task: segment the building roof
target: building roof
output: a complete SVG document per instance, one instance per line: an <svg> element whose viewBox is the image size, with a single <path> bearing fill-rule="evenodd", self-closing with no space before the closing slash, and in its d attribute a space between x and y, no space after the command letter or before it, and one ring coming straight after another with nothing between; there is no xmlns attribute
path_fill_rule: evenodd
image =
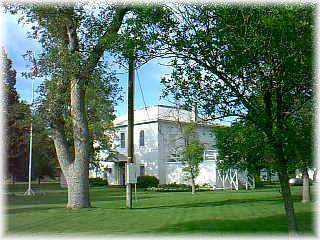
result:
<svg viewBox="0 0 320 240"><path fill-rule="evenodd" d="M177 108L173 106L159 105L155 105L144 109L139 109L134 111L134 115L135 125L145 124L159 122L177 122L186 123L191 122L195 120L195 113L187 110ZM114 120L115 127L124 127L128 125L127 115L122 116L118 117ZM197 124L204 126L211 127L219 125L215 123L201 122L198 121Z"/></svg>

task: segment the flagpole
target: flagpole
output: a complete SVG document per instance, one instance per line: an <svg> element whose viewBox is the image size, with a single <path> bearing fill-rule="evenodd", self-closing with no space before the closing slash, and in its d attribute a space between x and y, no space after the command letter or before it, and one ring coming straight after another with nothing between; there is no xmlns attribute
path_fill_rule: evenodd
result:
<svg viewBox="0 0 320 240"><path fill-rule="evenodd" d="M28 188L24 195L29 195L27 196L34 195L34 191L33 191L31 186L32 174L32 149L33 131L33 120L34 108L33 110L34 104L34 84L35 76L33 72L32 81L32 94L31 111L31 115L30 132L29 151L29 165L28 184ZM35 53L33 59L34 60L34 64L36 64L35 59ZM35 66L34 66L35 68L37 67Z"/></svg>

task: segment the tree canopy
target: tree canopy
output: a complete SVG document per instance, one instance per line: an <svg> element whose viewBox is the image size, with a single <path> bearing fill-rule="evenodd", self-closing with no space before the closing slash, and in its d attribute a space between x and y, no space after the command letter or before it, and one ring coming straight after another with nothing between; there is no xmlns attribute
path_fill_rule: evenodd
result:
<svg viewBox="0 0 320 240"><path fill-rule="evenodd" d="M174 28L174 34L167 38L164 43L175 58L171 63L174 68L173 73L162 80L166 87L163 95L173 94L174 98L184 102L186 106L197 105L200 113L212 119L224 119L228 117L234 117L247 120L251 124L259 131L263 131L275 157L274 164L279 174L283 198L288 219L289 230L296 231L296 226L292 199L288 181L288 164L290 160L286 150L289 143L287 136L290 123L292 118L297 115L298 111L312 100L312 74L313 66L312 59L314 19L314 6L240 6L186 5L174 9L176 21L174 27L170 26L168 29Z"/></svg>

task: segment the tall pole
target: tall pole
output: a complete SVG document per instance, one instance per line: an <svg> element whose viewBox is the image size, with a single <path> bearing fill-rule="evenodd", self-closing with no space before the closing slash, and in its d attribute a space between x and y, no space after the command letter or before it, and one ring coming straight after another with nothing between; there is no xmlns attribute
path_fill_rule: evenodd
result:
<svg viewBox="0 0 320 240"><path fill-rule="evenodd" d="M134 69L135 65L133 57L130 57L129 62L129 67L128 88L128 153L127 168L130 163L133 163L134 151L134 80L135 82L134 75ZM127 208L132 208L132 184L127 181L126 190L126 202Z"/></svg>
<svg viewBox="0 0 320 240"><path fill-rule="evenodd" d="M28 183L28 188L24 195L34 195L34 193L31 186L32 174L32 149L33 131L33 117L34 111L33 107L34 103L34 84L35 76L34 74L36 70L36 66L35 65L33 70L32 85L32 92L31 111L31 115L30 132L29 151L29 164ZM34 57L34 65L35 63L35 55Z"/></svg>
<svg viewBox="0 0 320 240"><path fill-rule="evenodd" d="M32 99L31 112L31 116L30 133L29 150L29 165L28 182L28 189L25 193L25 195L33 195L34 193L31 187L32 169L32 149L33 131L33 112L34 94L34 78L32 78Z"/></svg>

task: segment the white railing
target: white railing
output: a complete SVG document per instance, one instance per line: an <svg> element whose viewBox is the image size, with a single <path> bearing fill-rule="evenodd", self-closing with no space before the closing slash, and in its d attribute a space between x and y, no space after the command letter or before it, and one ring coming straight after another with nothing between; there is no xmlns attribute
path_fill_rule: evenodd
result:
<svg viewBox="0 0 320 240"><path fill-rule="evenodd" d="M255 188L255 181L254 177L248 174L247 170L243 171L241 171L237 169L226 169L228 170L217 169L216 178L216 189L224 189L239 190L240 185L241 186L245 186L246 190Z"/></svg>
<svg viewBox="0 0 320 240"><path fill-rule="evenodd" d="M217 160L217 156L218 154L217 150L205 150L203 155L203 159L206 160L212 160L216 161Z"/></svg>

